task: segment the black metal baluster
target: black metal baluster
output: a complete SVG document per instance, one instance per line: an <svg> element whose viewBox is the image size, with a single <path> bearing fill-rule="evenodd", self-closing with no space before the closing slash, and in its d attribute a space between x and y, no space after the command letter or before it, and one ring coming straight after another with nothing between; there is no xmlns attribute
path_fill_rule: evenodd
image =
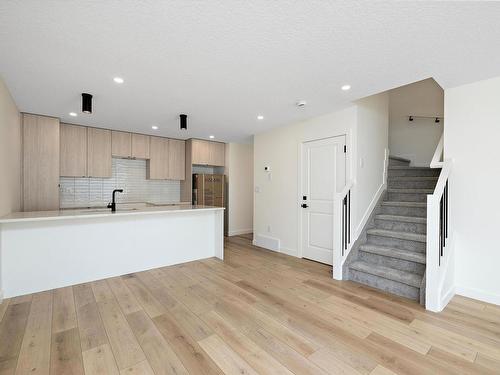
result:
<svg viewBox="0 0 500 375"><path fill-rule="evenodd" d="M348 244L350 244L351 240L351 233L350 228L351 230L350 224L350 220L351 202L351 194L349 189L348 196L348 223L347 221L348 229Z"/></svg>
<svg viewBox="0 0 500 375"><path fill-rule="evenodd" d="M445 239L449 238L448 237L448 212L449 208L448 207L448 202L449 182L447 179L445 191L446 197L445 202L446 200L446 205L445 216L446 220L445 221L446 225L445 226Z"/></svg>
<svg viewBox="0 0 500 375"><path fill-rule="evenodd" d="M344 254L344 199L342 202L342 220L341 218L342 224L341 228L342 234L341 232L342 240L341 247L342 257Z"/></svg>
<svg viewBox="0 0 500 375"><path fill-rule="evenodd" d="M443 257L443 232L444 234L443 227L443 196L441 196L440 203L440 210L439 229L439 264L440 266L440 262L442 255Z"/></svg>

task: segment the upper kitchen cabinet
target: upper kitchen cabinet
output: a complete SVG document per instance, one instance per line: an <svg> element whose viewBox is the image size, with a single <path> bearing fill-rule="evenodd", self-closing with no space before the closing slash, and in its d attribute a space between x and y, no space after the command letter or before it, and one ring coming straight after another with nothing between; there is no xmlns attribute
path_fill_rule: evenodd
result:
<svg viewBox="0 0 500 375"><path fill-rule="evenodd" d="M209 148L209 155L210 161L209 165L218 166L224 166L225 164L225 145L224 143L216 142L208 142L210 143Z"/></svg>
<svg viewBox="0 0 500 375"><path fill-rule="evenodd" d="M224 166L225 162L225 147L224 143L207 141L203 140L191 139L192 164L204 165L219 166Z"/></svg>
<svg viewBox="0 0 500 375"><path fill-rule="evenodd" d="M88 177L99 177L110 178L112 175L112 150L111 131L109 130L88 127L87 132L87 140L88 146L87 159Z"/></svg>
<svg viewBox="0 0 500 375"><path fill-rule="evenodd" d="M132 140L131 133L119 131L111 131L112 156L117 157L126 158L130 158L132 155Z"/></svg>
<svg viewBox="0 0 500 375"><path fill-rule="evenodd" d="M132 134L131 139L131 149L132 147L131 155L133 158L142 159L150 159L150 137L145 135L139 134Z"/></svg>
<svg viewBox="0 0 500 375"><path fill-rule="evenodd" d="M173 139L169 139L168 156L168 179L175 180L185 180L185 141Z"/></svg>
<svg viewBox="0 0 500 375"><path fill-rule="evenodd" d="M150 136L150 157L147 161L147 179L169 179L169 139L160 137Z"/></svg>
<svg viewBox="0 0 500 375"><path fill-rule="evenodd" d="M60 128L60 176L73 177L85 177L87 174L87 127L61 123Z"/></svg>
<svg viewBox="0 0 500 375"><path fill-rule="evenodd" d="M23 211L32 211L55 210L59 209L59 190L60 128L59 119L50 117L40 116L27 114L23 114L22 119L22 140L23 144L22 157L22 189Z"/></svg>
<svg viewBox="0 0 500 375"><path fill-rule="evenodd" d="M209 142L204 140L192 139L191 142L192 164L208 165L210 160Z"/></svg>

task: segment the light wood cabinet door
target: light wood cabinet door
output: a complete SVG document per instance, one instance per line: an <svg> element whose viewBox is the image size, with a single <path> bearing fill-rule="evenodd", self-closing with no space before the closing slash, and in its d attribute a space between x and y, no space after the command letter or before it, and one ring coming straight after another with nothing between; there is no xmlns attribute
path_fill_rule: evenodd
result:
<svg viewBox="0 0 500 375"><path fill-rule="evenodd" d="M60 126L60 176L71 177L85 177L87 174L87 127L61 123Z"/></svg>
<svg viewBox="0 0 500 375"><path fill-rule="evenodd" d="M168 158L168 178L172 180L185 180L185 141L172 139L169 139Z"/></svg>
<svg viewBox="0 0 500 375"><path fill-rule="evenodd" d="M145 135L139 134L132 134L132 140L131 138L132 148L131 155L133 158L144 159L150 159L150 137Z"/></svg>
<svg viewBox="0 0 500 375"><path fill-rule="evenodd" d="M87 138L88 148L87 159L88 177L97 177L110 178L112 175L112 170L111 131L109 130L88 127L87 132Z"/></svg>
<svg viewBox="0 0 500 375"><path fill-rule="evenodd" d="M209 153L209 160L210 160L209 164L215 166L224 166L225 164L225 145L224 143L216 142L210 142Z"/></svg>
<svg viewBox="0 0 500 375"><path fill-rule="evenodd" d="M192 164L205 165L210 165L210 142L202 140L194 139L192 141Z"/></svg>
<svg viewBox="0 0 500 375"><path fill-rule="evenodd" d="M23 141L22 162L22 185L23 211L32 211L55 210L59 209L59 191L60 127L59 120L56 118L32 115L23 113L22 143Z"/></svg>
<svg viewBox="0 0 500 375"><path fill-rule="evenodd" d="M132 153L131 146L132 148L131 133L119 131L112 131L111 134L112 152L112 156L117 157L127 158L131 157Z"/></svg>
<svg viewBox="0 0 500 375"><path fill-rule="evenodd" d="M169 140L166 138L150 136L150 158L147 162L147 179L168 179L169 175L168 174L169 161L168 163L169 155Z"/></svg>

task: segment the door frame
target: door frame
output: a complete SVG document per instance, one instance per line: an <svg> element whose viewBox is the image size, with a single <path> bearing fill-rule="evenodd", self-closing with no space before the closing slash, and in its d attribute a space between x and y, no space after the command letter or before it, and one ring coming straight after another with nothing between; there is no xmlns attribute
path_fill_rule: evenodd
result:
<svg viewBox="0 0 500 375"><path fill-rule="evenodd" d="M297 187L297 195L296 199L298 223L297 234L297 254L299 258L303 258L303 245L302 226L303 222L302 217L302 209L299 202L301 202L303 194L302 195L303 169L303 155L304 143L338 137L341 136L345 136L347 149L346 158L346 176L345 180L347 184L351 179L353 167L352 162L353 158L351 156L354 150L353 145L352 129L347 129L325 136L304 138L298 142L298 161L297 166L298 170ZM334 192L334 196L332 199L336 198ZM334 219L333 225L336 224Z"/></svg>

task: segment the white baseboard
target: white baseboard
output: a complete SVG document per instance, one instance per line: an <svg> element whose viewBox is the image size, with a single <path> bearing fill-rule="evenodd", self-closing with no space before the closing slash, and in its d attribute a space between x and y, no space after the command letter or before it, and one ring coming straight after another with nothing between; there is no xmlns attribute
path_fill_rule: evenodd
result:
<svg viewBox="0 0 500 375"><path fill-rule="evenodd" d="M0 290L0 305L2 303L4 298L3 297L4 295L3 290Z"/></svg>
<svg viewBox="0 0 500 375"><path fill-rule="evenodd" d="M455 287L453 286L451 286L445 294L444 292L444 294L441 301L441 305L442 309L441 310L445 308L453 297L455 296L456 292Z"/></svg>
<svg viewBox="0 0 500 375"><path fill-rule="evenodd" d="M355 238L352 239L351 243L353 243L357 240L368 220L375 206L379 200L387 185L385 184L381 184L381 185L377 191L372 199L361 220L355 232Z"/></svg>
<svg viewBox="0 0 500 375"><path fill-rule="evenodd" d="M235 236L240 235L253 233L253 229L242 229L238 230L234 230L228 231L228 236Z"/></svg>
<svg viewBox="0 0 500 375"><path fill-rule="evenodd" d="M280 247L280 252L284 254L296 257L298 257L298 251L296 250L291 249L283 247Z"/></svg>
<svg viewBox="0 0 500 375"><path fill-rule="evenodd" d="M455 289L456 294L474 299L481 301L498 305L500 305L500 295L487 292L478 289L460 286L456 286Z"/></svg>
<svg viewBox="0 0 500 375"><path fill-rule="evenodd" d="M280 250L280 240L276 238L266 236L258 234L257 233L254 237L253 242L252 240L253 245L279 252Z"/></svg>

